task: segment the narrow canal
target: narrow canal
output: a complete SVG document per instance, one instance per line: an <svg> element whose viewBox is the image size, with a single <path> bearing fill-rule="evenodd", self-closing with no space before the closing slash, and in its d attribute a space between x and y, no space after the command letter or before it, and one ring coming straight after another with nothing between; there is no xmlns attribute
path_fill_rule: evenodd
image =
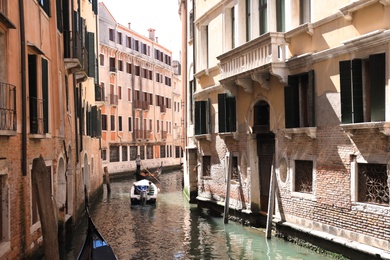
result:
<svg viewBox="0 0 390 260"><path fill-rule="evenodd" d="M246 227L231 221L227 224L223 224L223 219L209 215L206 209L200 209L195 205L190 205L183 196L182 189L182 179L180 171L174 171L169 173L165 173L160 176L161 184L158 184L160 191L157 204L144 206L131 206L129 194L131 184L135 181L133 177L119 180L111 180L111 193L107 194L105 187L103 195L91 209L91 214L97 228L114 250L119 259L254 259L329 259L310 250L285 241L279 238L266 239L263 230ZM67 239L67 243L61 246L61 259L76 259L81 248L86 234L86 220L84 224L78 225L75 231Z"/></svg>

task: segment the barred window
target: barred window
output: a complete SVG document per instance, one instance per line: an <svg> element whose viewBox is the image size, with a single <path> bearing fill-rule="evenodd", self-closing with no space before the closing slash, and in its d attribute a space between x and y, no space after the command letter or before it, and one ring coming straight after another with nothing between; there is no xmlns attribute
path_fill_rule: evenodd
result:
<svg viewBox="0 0 390 260"><path fill-rule="evenodd" d="M375 204L383 206L389 206L389 190L387 170L387 165L383 164L368 164L358 163L358 201L367 203L371 204Z"/></svg>

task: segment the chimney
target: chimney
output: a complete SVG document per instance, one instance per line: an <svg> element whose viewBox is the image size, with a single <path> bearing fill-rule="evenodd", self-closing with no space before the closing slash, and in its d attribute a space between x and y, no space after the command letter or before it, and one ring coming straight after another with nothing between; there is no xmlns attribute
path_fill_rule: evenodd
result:
<svg viewBox="0 0 390 260"><path fill-rule="evenodd" d="M155 29L150 28L149 30L148 28L149 34L149 38L150 40L155 41Z"/></svg>
<svg viewBox="0 0 390 260"><path fill-rule="evenodd" d="M131 29L131 23L129 22L128 24L128 28Z"/></svg>
<svg viewBox="0 0 390 260"><path fill-rule="evenodd" d="M158 37L154 37L156 38L155 42L158 43Z"/></svg>

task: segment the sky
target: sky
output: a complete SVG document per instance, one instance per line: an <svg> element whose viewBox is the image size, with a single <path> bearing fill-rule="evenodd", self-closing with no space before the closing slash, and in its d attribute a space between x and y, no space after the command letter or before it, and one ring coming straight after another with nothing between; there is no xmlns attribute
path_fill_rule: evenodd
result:
<svg viewBox="0 0 390 260"><path fill-rule="evenodd" d="M103 2L117 22L122 25L127 26L130 21L131 25L131 29L140 34L148 37L148 29L151 28L155 29L155 36L158 37L158 43L172 51L172 58L177 60L180 58L181 40L181 22L178 11L179 9L178 0L101 0L98 2Z"/></svg>

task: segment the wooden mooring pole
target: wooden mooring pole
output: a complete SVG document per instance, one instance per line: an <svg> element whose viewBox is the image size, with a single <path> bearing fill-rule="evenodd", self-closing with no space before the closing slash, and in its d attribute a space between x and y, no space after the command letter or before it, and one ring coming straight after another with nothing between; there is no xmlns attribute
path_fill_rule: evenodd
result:
<svg viewBox="0 0 390 260"><path fill-rule="evenodd" d="M111 192L110 181L110 179L107 166L105 166L104 169L105 182L107 187L107 191L110 192Z"/></svg>
<svg viewBox="0 0 390 260"><path fill-rule="evenodd" d="M275 196L276 178L274 166L275 160L275 155L272 162L271 171L270 186L269 195L268 210L267 217L266 232L266 236L269 240L271 238L272 224L273 214L274 210Z"/></svg>
<svg viewBox="0 0 390 260"><path fill-rule="evenodd" d="M226 190L225 201L224 210L224 214L223 219L224 217L224 223L226 224L228 223L229 213L229 206L230 188L231 177L232 165L232 155L229 151L228 156L228 168L226 180Z"/></svg>
<svg viewBox="0 0 390 260"><path fill-rule="evenodd" d="M51 190L51 175L48 171L45 164L44 160L41 155L40 157L33 160L32 169L32 185L34 194L36 195L40 220L42 228L42 232L44 249L44 253L45 259L50 259L55 260L59 259L59 252L58 235L57 237L58 230L55 213L55 209L53 205Z"/></svg>

